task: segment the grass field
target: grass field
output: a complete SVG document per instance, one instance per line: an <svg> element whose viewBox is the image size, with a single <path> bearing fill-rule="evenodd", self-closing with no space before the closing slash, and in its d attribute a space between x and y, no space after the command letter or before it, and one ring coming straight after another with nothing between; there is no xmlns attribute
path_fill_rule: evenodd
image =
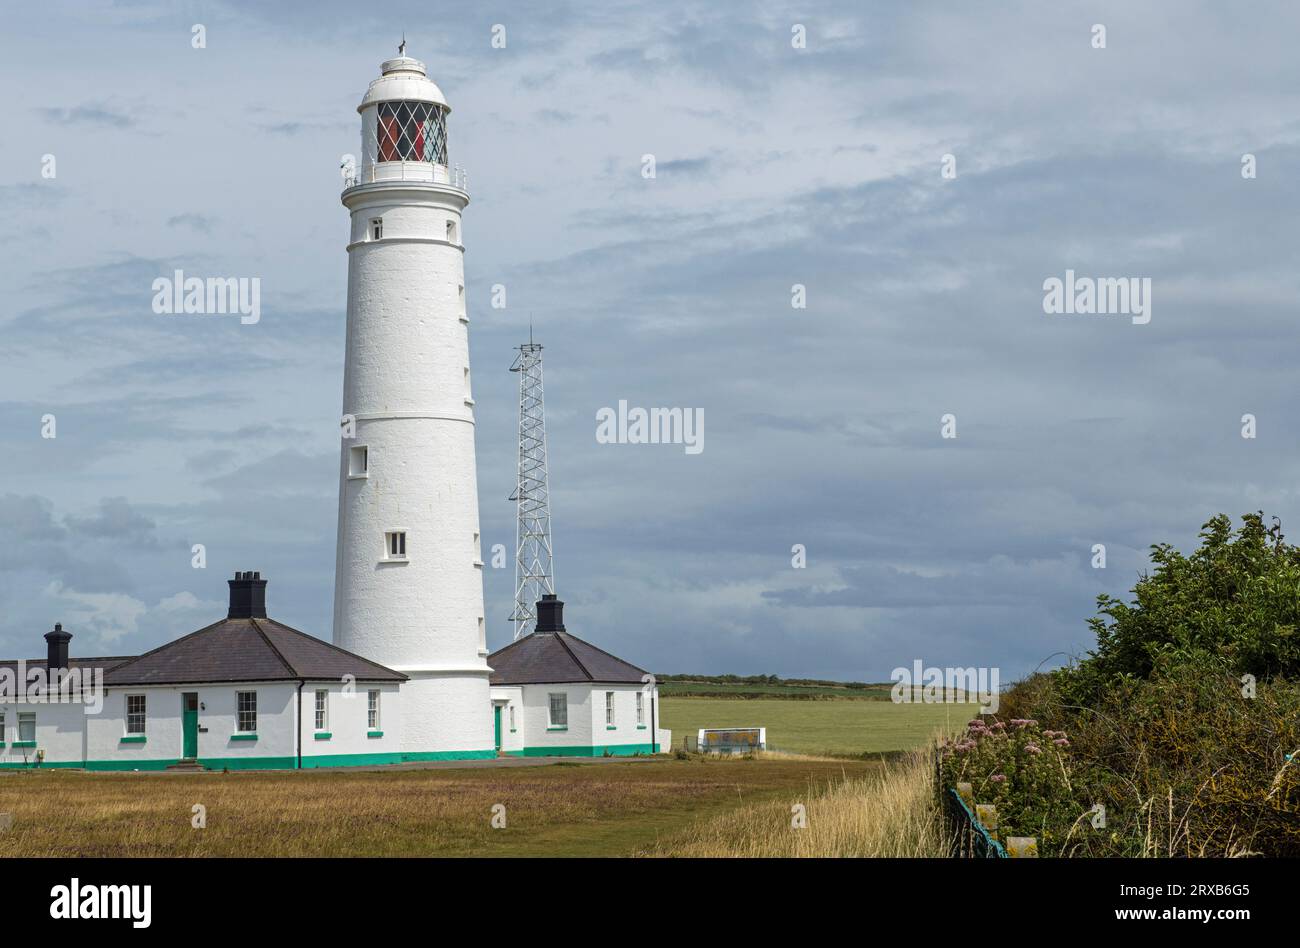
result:
<svg viewBox="0 0 1300 948"><path fill-rule="evenodd" d="M921 750L886 763L868 774L835 781L796 801L791 798L750 803L695 821L685 830L663 836L645 855L684 857L942 857L946 855L939 812L934 805L932 758ZM792 824L792 801L803 804L805 824L796 831Z"/></svg>
<svg viewBox="0 0 1300 948"><path fill-rule="evenodd" d="M809 754L857 755L919 748L941 728L962 728L978 709L975 704L896 704L887 701L851 700L800 701L775 698L734 699L711 697L664 696L660 713L662 726L673 730L674 745L680 748L683 735L694 737L699 728L766 727L770 749Z"/></svg>
<svg viewBox="0 0 1300 948"><path fill-rule="evenodd" d="M687 680L671 680L657 682L661 696L707 696L749 699L765 696L802 699L889 700L892 686L888 684L878 684L855 688L832 684L806 685L785 683L765 684Z"/></svg>
<svg viewBox="0 0 1300 948"><path fill-rule="evenodd" d="M13 828L0 833L0 856L544 856L617 856L651 852L666 838L690 839L691 828L745 807L765 804L788 827L789 799L813 798L838 783L871 775L882 765L864 761L668 758L500 769L266 772L188 774L15 771L0 775L0 812L13 814ZM494 804L506 806L506 829L493 829L490 823ZM192 806L206 806L207 828L191 828Z"/></svg>

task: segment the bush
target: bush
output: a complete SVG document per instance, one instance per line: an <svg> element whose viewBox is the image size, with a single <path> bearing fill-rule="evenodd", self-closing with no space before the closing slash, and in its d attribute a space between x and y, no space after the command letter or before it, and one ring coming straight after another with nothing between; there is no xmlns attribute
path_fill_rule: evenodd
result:
<svg viewBox="0 0 1300 948"><path fill-rule="evenodd" d="M1167 656L1158 661L1147 680L1123 678L1111 682L1091 708L1071 704L1056 686L1059 677L1041 674L1017 685L1007 694L1003 707L1068 732L1070 744L1060 755L1069 797L1034 783L1045 802L1042 829L1058 834L1057 846L1039 839L1043 855L1222 856L1255 853L1273 856L1300 856L1300 684L1278 680L1258 684L1253 697L1226 663L1183 664ZM1106 807L1106 827L1095 831L1088 819L1060 838L1067 817L1089 811L1096 803ZM1024 827L1014 808L1020 788L1006 788L1011 823L1004 819L999 799L999 823L1015 828L1015 835L1041 835Z"/></svg>
<svg viewBox="0 0 1300 948"><path fill-rule="evenodd" d="M1225 665L1231 670L1265 680L1277 677L1300 678L1300 547L1286 544L1279 521L1265 526L1262 512L1243 515L1241 527L1234 532L1229 516L1219 514L1201 526L1201 547L1187 557L1165 542L1152 547L1153 573L1143 576L1133 588L1133 601L1127 604L1107 595L1098 596L1098 615L1088 621L1098 640L1087 661L1057 675L1064 694L1080 704L1097 697L1114 678L1148 678L1159 661L1188 665Z"/></svg>

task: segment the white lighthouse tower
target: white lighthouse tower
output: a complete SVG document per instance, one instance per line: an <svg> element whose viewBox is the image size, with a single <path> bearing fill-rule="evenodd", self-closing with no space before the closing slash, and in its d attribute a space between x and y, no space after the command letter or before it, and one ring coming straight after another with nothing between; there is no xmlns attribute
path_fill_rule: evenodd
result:
<svg viewBox="0 0 1300 948"><path fill-rule="evenodd" d="M450 170L447 145L448 104L420 61L406 56L404 41L397 58L386 60L357 108L362 118L362 160L341 196L350 214L347 326L333 643L409 675L399 694L402 756L415 760L495 755L486 655L474 440L463 263L462 213L468 202L463 176Z"/></svg>

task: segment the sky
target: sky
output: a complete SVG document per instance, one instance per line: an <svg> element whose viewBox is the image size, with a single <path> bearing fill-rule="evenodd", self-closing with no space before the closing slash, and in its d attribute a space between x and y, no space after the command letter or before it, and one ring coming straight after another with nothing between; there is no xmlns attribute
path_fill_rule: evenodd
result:
<svg viewBox="0 0 1300 948"><path fill-rule="evenodd" d="M735 673L882 681L899 665L996 667L1005 681L1086 651L1097 594L1126 595L1158 541L1189 550L1210 516L1258 511L1299 523L1295 382L1300 200L1300 8L1285 2L1066 2L448 3L68 2L4 3L0 93L0 658L39 657L55 621L73 631L72 654L136 654L221 618L234 570L261 570L272 616L319 637L330 637L346 293L347 213L339 202L341 155L360 154L358 100L403 36L450 100L450 158L469 172L464 237L483 548L505 547L505 567L484 569L489 647L510 641L518 377L507 370L531 323L544 351L556 581L570 631L656 673ZM260 279L261 320L154 313L152 282L175 271ZM597 413L620 403L703 412L705 449L598 441ZM1150 316L1044 313L1044 282L1067 275L1151 280ZM505 309L489 305L493 285L507 287Z"/></svg>

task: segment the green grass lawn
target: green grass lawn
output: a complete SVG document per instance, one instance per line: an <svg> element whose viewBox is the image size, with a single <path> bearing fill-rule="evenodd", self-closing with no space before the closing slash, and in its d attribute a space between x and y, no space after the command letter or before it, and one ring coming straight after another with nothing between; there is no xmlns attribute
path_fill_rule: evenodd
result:
<svg viewBox="0 0 1300 948"><path fill-rule="evenodd" d="M769 749L800 753L852 755L910 749L923 745L938 728L962 728L978 708L973 704L896 704L885 701L859 700L800 701L775 698L737 699L664 695L660 712L662 726L673 730L674 747L680 747L683 735L694 736L699 728L766 727Z"/></svg>
<svg viewBox="0 0 1300 948"><path fill-rule="evenodd" d="M627 856L651 849L661 840L689 830L692 825L742 807L792 797L809 799L834 782L879 772L878 761L740 759L695 756L685 761L662 757L651 760L572 763L517 768L350 770L184 774L82 773L69 770L11 771L0 774L0 813L12 814L12 825L0 835L0 860L10 856L180 857L279 856ZM507 827L494 829L491 822L497 804L506 807ZM207 826L192 827L192 806L205 806ZM788 827L788 802L780 824Z"/></svg>

